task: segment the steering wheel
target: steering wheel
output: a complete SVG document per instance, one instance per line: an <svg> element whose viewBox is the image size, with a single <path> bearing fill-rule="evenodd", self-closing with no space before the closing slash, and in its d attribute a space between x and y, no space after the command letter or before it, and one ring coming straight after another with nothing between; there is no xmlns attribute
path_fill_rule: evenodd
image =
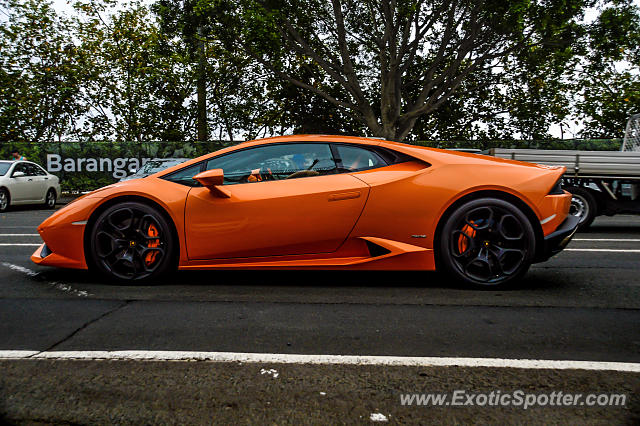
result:
<svg viewBox="0 0 640 426"><path fill-rule="evenodd" d="M260 174L262 181L270 181L275 180L275 178L272 173L271 169L265 166L262 166L260 170Z"/></svg>
<svg viewBox="0 0 640 426"><path fill-rule="evenodd" d="M291 174L284 179L289 179L303 177L318 176L320 173L311 169L316 166L319 161L319 159L314 159L314 160L310 166L306 169L297 171Z"/></svg>

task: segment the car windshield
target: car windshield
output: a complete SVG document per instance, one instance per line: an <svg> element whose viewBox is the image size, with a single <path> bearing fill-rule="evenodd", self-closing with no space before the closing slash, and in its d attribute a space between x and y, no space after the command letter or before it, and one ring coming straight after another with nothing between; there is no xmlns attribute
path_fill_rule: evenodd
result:
<svg viewBox="0 0 640 426"><path fill-rule="evenodd" d="M4 176L6 174L10 167L12 163L10 162L0 162L0 176Z"/></svg>
<svg viewBox="0 0 640 426"><path fill-rule="evenodd" d="M186 161L186 159L157 160L153 159L148 161L139 169L133 174L136 176L145 176L156 173L163 170Z"/></svg>

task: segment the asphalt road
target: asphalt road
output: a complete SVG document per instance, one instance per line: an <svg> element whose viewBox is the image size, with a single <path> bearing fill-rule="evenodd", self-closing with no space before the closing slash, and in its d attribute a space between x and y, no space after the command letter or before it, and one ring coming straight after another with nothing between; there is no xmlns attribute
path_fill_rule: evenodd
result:
<svg viewBox="0 0 640 426"><path fill-rule="evenodd" d="M480 291L462 288L435 273L392 272L180 272L152 286L108 286L87 272L54 269L33 265L28 258L40 241L34 228L52 211L21 209L0 214L0 350L65 351L96 350L156 350L317 354L511 358L600 361L640 362L640 217L624 216L598 218L589 232L578 233L566 251L547 262L535 265L519 285L510 290ZM369 421L368 415L382 409L391 422L424 422L432 416L451 421L496 421L500 419L540 421L581 421L632 423L639 418L640 374L625 373L541 370L425 368L337 366L277 366L282 378L269 381L259 373L262 366L191 363L20 360L0 362L0 414L12 422L102 423L113 422L211 423L213 413L222 421L238 420L288 423L333 421L348 423ZM480 407L460 409L400 407L397 395L402 392L446 391L457 387L475 389L578 389L584 392L626 390L633 401L623 409L610 407L530 410ZM332 399L317 399L321 388L333 389ZM201 399L171 397L167 386L178 394L200 395ZM133 410L132 400L144 409Z"/></svg>

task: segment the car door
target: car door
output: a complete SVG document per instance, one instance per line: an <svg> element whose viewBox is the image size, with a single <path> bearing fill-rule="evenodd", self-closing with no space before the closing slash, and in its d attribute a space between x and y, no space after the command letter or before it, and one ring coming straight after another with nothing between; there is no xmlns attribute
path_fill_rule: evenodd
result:
<svg viewBox="0 0 640 426"><path fill-rule="evenodd" d="M230 153L210 160L200 170L223 169L225 176L225 188L231 193L229 198L220 197L204 187L193 187L188 194L185 212L185 231L189 259L206 259L328 253L338 249L354 226L366 202L369 189L368 185L348 174L339 174L329 145L317 143L289 143L264 145Z"/></svg>
<svg viewBox="0 0 640 426"><path fill-rule="evenodd" d="M28 169L27 163L21 162L16 164L11 174L10 189L12 200L12 202L34 202L38 197L38 186L34 182L34 176L30 174L34 171ZM25 174L22 176L16 176L16 174L21 172Z"/></svg>
<svg viewBox="0 0 640 426"><path fill-rule="evenodd" d="M416 183L416 179L431 166L427 163L394 151L351 145L336 145L335 150L339 169L347 171L370 186L370 191L367 204L360 218L350 237L369 236L378 236L391 240L428 248L433 240L428 230L428 220L441 206L430 203L427 195L429 188ZM389 218L397 218L390 224ZM380 223L389 223L381 228Z"/></svg>
<svg viewBox="0 0 640 426"><path fill-rule="evenodd" d="M46 197L46 193L48 188L48 182L49 178L47 173L39 166L33 163L26 163L27 170L29 171L29 176L33 178L32 184L34 188L34 201L44 201Z"/></svg>

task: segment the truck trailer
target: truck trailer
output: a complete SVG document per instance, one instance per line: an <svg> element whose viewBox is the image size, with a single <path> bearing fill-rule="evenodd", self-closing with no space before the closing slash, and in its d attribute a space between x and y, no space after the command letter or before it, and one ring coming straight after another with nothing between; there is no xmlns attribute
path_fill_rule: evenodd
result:
<svg viewBox="0 0 640 426"><path fill-rule="evenodd" d="M491 148L488 153L495 157L535 163L556 166L565 166L567 170L562 179L563 188L573 195L570 214L580 217L580 229L587 229L598 215L635 214L640 214L640 152L555 150Z"/></svg>

